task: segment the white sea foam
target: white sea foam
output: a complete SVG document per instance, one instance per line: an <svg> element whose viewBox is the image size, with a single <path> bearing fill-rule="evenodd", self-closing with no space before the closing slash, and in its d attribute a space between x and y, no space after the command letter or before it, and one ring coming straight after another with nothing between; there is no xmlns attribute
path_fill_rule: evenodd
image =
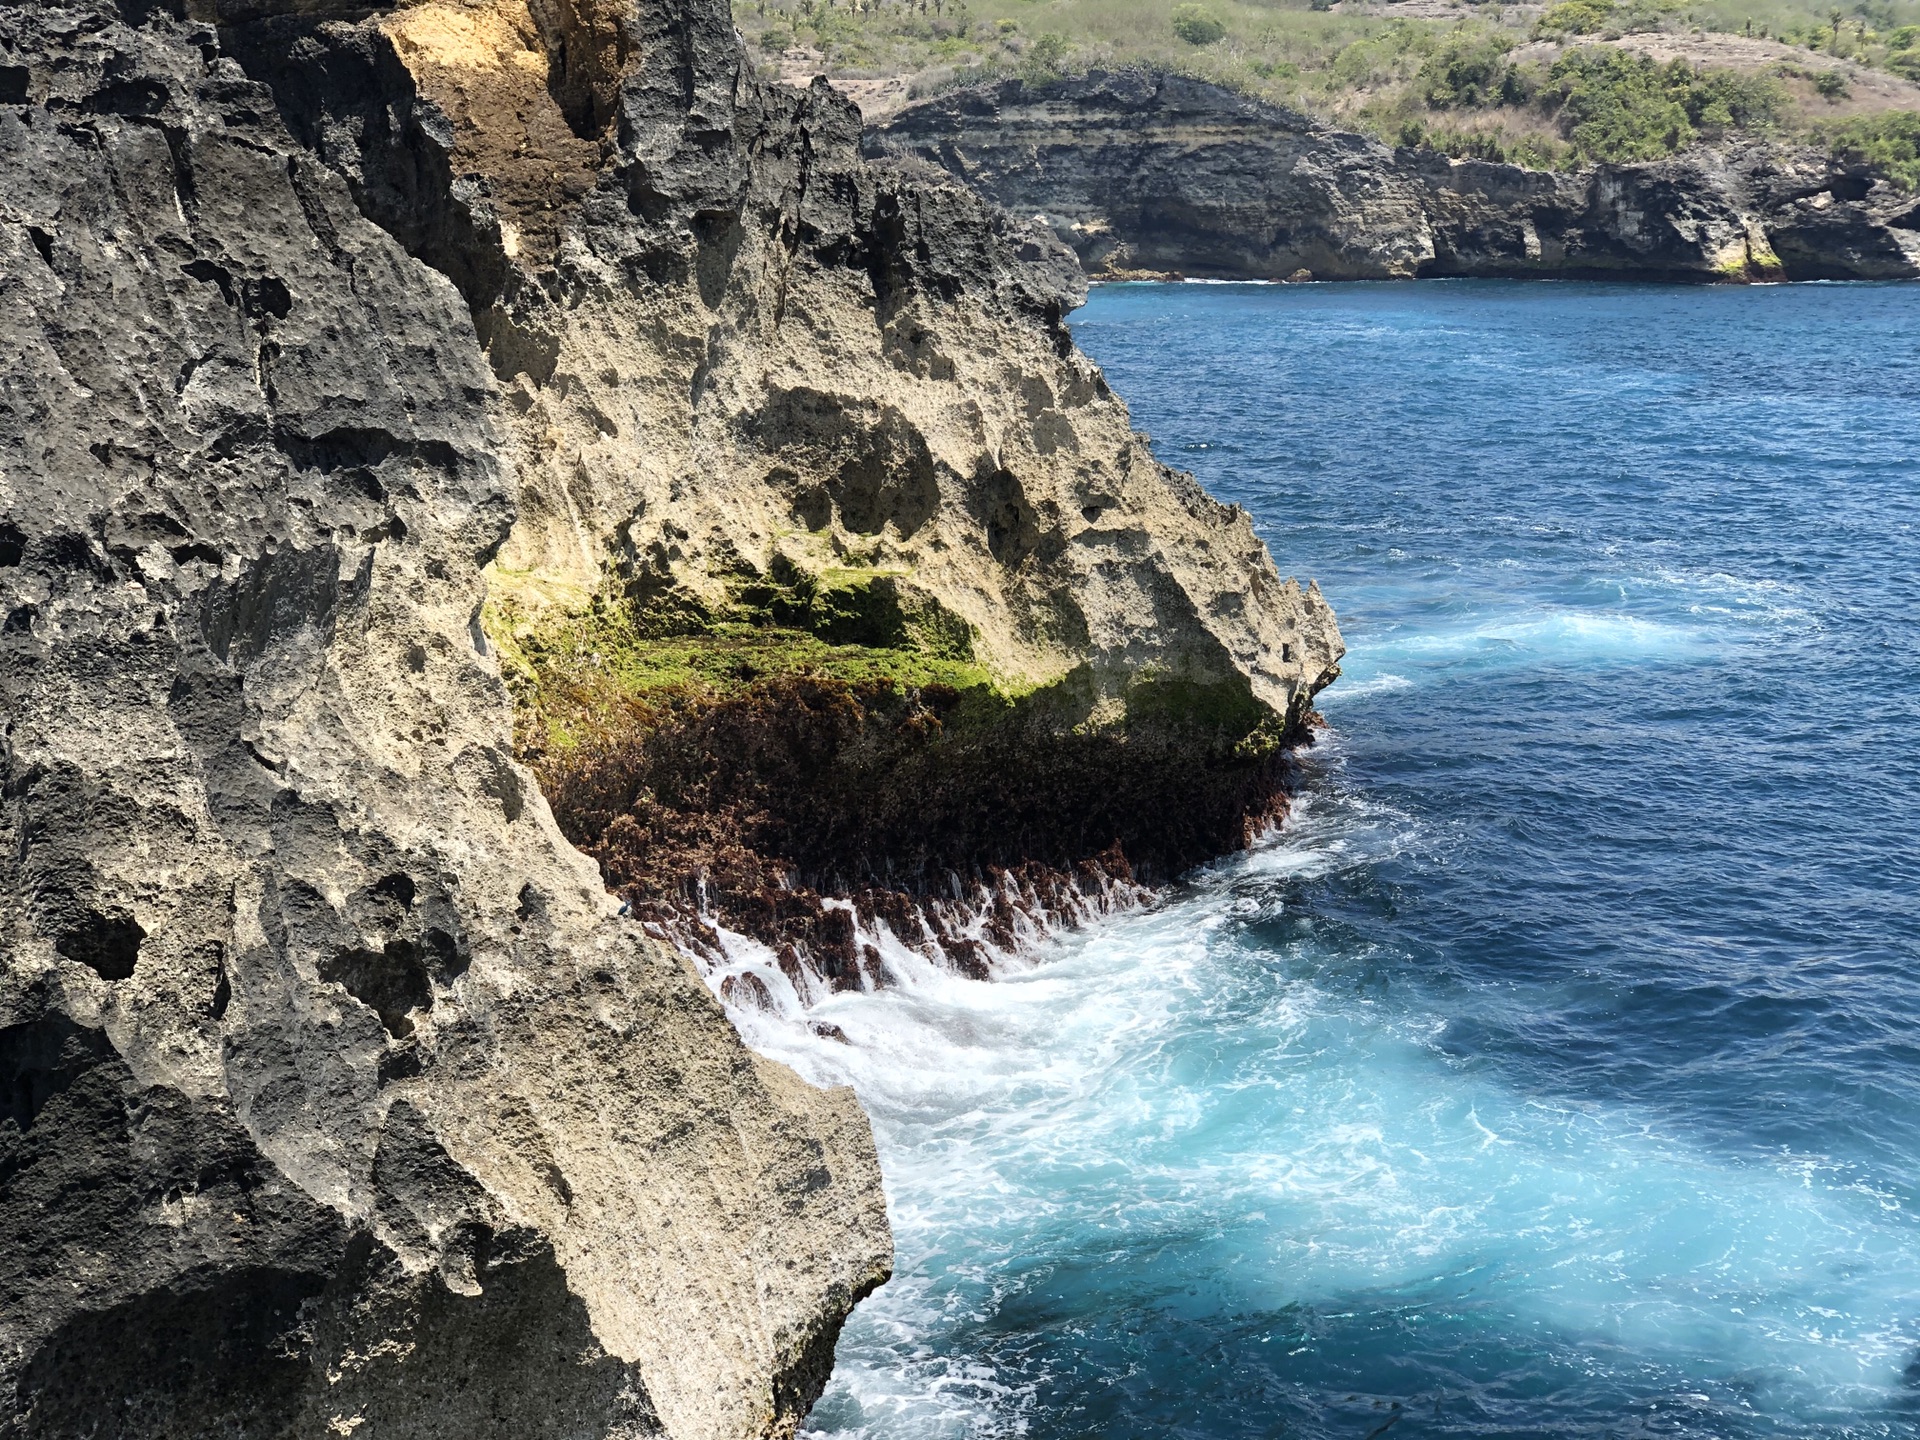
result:
<svg viewBox="0 0 1920 1440"><path fill-rule="evenodd" d="M1073 1347L996 1346L997 1316L1041 1276L1111 1256L1096 1286L1195 1287L1237 1316L1300 1307L1335 1317L1359 1307L1430 1303L1442 1322L1532 1339L1545 1359L1593 1375L1617 1363L1707 1416L1730 1395L1804 1429L1885 1401L1920 1341L1910 1300L1920 1289L1920 1226L1885 1189L1865 1186L1821 1157L1727 1158L1631 1109L1527 1092L1448 1049L1449 1027L1473 1019L1474 997L1426 991L1399 959L1286 922L1300 890L1440 842L1408 815L1319 787L1301 798L1284 833L1208 871L1163 904L1090 916L1080 934L1034 934L1035 952L995 955L992 983L960 978L872 920L860 933L883 954L890 985L842 993L793 982L766 947L724 931L702 963L715 989L751 973L763 998L728 1006L746 1040L819 1084L853 1083L875 1120L901 1270L851 1321L813 1432L902 1440L977 1440L1025 1434ZM1693 623L1600 609L1536 607L1441 627L1360 637L1342 682L1322 698L1335 706L1485 667L1684 660L1722 644L1722 621L1675 607ZM1723 577L1664 580L1670 591L1783 616L1799 598ZM1342 754L1336 733L1309 762L1324 774Z"/></svg>
<svg viewBox="0 0 1920 1440"><path fill-rule="evenodd" d="M1414 681L1402 675L1385 672L1358 678L1346 675L1332 688L1322 693L1318 702L1324 709L1329 702L1349 702L1382 694L1414 689Z"/></svg>
<svg viewBox="0 0 1920 1440"><path fill-rule="evenodd" d="M1382 693L1407 689L1457 674L1526 667L1631 663L1680 663L1717 653L1715 640L1706 626L1647 618L1617 611L1562 608L1497 613L1455 624L1354 633L1341 680L1323 694L1322 704L1336 705Z"/></svg>
<svg viewBox="0 0 1920 1440"><path fill-rule="evenodd" d="M1192 890L1157 910L1110 920L985 984L902 963L903 982L890 989L832 996L806 1011L735 1013L749 1041L820 1083L853 1083L873 1116L886 1172L901 1274L855 1315L816 1428L879 1437L977 1437L1021 1434L1048 1362L1029 1356L1000 1362L985 1350L980 1327L1035 1271L1114 1253L1151 1288L1161 1248L1245 1310L1302 1304L1338 1310L1350 1296L1430 1295L1601 1366L1614 1354L1671 1375L1676 1391L1699 1393L1736 1380L1759 1404L1814 1415L1889 1392L1917 1341L1907 1308L1920 1287L1920 1230L1887 1196L1861 1194L1821 1160L1733 1161L1699 1150L1648 1115L1512 1091L1440 1046L1450 1015L1427 999L1375 994L1337 978L1366 957L1317 950L1313 939L1251 945L1243 924L1286 913L1287 886L1383 861L1422 839L1407 817L1346 802L1308 800L1285 835L1204 875ZM830 1018L850 1043L820 1037L806 1022Z"/></svg>

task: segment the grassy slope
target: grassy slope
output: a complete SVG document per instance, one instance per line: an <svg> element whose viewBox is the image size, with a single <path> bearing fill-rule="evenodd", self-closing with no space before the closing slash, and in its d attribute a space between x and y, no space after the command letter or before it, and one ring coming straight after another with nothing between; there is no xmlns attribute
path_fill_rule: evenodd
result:
<svg viewBox="0 0 1920 1440"><path fill-rule="evenodd" d="M1914 145L1920 109L1920 0L1862 0L1842 10L1801 0L1577 0L1552 6L1349 0L1318 10L1328 0L1208 0L1199 8L1225 32L1210 44L1191 44L1176 33L1178 16L1197 8L1174 0L937 0L749 0L739 0L736 17L769 66L794 79L821 70L845 82L870 109L994 73L1048 74L1132 62L1175 69L1396 142L1548 165L1655 156L1732 132L1773 133L1867 147L1912 185L1920 182Z"/></svg>

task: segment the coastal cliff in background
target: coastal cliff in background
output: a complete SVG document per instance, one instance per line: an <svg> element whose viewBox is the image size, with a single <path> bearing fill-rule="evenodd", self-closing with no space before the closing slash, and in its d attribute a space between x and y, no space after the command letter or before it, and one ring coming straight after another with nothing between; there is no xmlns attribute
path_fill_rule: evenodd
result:
<svg viewBox="0 0 1920 1440"><path fill-rule="evenodd" d="M1235 843L1275 814L1281 769L1341 651L1325 602L1279 575L1245 517L1159 464L1061 323L1079 278L1061 247L917 164L861 161L857 112L822 84L802 94L756 80L720 3L576 0L78 0L0 7L0 339L0 693L7 857L0 877L0 1435L787 1436L822 1387L845 1314L891 1267L872 1138L849 1091L818 1091L744 1048L696 966L620 911L739 926L767 942L760 970L705 978L752 1001L773 987L886 983L868 934L884 911L897 941L941 894L987 926L1022 882L1078 892ZM982 973L983 941L925 933L925 954Z"/></svg>
<svg viewBox="0 0 1920 1440"><path fill-rule="evenodd" d="M1221 278L1626 277L1668 280L1878 279L1920 276L1920 202L1866 170L1841 166L1825 154L1755 145L1559 174L1387 146L1199 81L1143 71L1122 71L1032 84L1016 80L952 91L899 112L868 135L870 154L915 156L943 167L1018 214L1045 218L1093 274L1174 273Z"/></svg>

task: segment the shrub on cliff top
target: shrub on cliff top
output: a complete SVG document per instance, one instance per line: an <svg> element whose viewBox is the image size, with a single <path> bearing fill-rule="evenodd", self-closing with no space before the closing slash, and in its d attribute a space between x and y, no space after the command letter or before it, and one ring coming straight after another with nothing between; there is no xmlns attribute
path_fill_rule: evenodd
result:
<svg viewBox="0 0 1920 1440"><path fill-rule="evenodd" d="M1476 108L1490 105L1503 98L1510 69L1506 56L1510 43L1504 36L1459 31L1423 62L1419 74L1421 98L1433 109Z"/></svg>
<svg viewBox="0 0 1920 1440"><path fill-rule="evenodd" d="M1031 81L1043 81L1059 77L1064 71L1069 51L1067 41L1059 33L1048 32L1042 34L1033 41L1022 58L1021 71L1023 77Z"/></svg>
<svg viewBox="0 0 1920 1440"><path fill-rule="evenodd" d="M1613 22L1616 7L1611 0L1562 0L1546 9L1536 24L1536 33L1542 36L1588 35L1601 33Z"/></svg>
<svg viewBox="0 0 1920 1440"><path fill-rule="evenodd" d="M1213 44L1224 38L1226 31L1225 23L1200 4L1183 4L1175 7L1171 16L1171 25L1176 36L1190 45L1201 47Z"/></svg>
<svg viewBox="0 0 1920 1440"><path fill-rule="evenodd" d="M1731 128L1761 128L1773 123L1787 103L1778 81L1724 70L1696 70L1678 58L1664 65L1647 57L1611 48L1585 48L1566 53L1548 72L1553 89L1544 99L1559 101L1561 130L1583 158L1607 162L1652 160L1676 153L1702 135L1713 137Z"/></svg>
<svg viewBox="0 0 1920 1440"><path fill-rule="evenodd" d="M1571 158L1567 148L1550 138L1531 135L1509 136L1494 132L1463 131L1428 126L1415 119L1403 127L1398 138L1399 143L1410 148L1425 148L1457 158L1476 159L1515 165L1537 170L1568 169Z"/></svg>

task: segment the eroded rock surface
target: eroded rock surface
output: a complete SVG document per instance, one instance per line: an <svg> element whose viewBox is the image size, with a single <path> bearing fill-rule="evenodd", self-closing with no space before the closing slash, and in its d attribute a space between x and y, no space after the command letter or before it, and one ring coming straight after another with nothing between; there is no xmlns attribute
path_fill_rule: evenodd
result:
<svg viewBox="0 0 1920 1440"><path fill-rule="evenodd" d="M1281 579L1245 518L1158 463L1061 322L1080 282L1070 253L923 165L861 160L857 113L823 84L801 93L761 84L712 0L81 0L0 8L0 676L7 859L0 866L0 1434L746 1437L789 1434L824 1382L841 1320L891 1265L875 1153L850 1092L818 1092L743 1048L692 967L625 920L511 752L511 709L481 617L487 581L525 608L607 605L704 624L755 587L857 582L896 643L961 649L1061 733L1099 736L1192 710L1296 735L1341 646L1318 592Z"/></svg>
<svg viewBox="0 0 1920 1440"><path fill-rule="evenodd" d="M297 14L229 24L222 40L275 93L290 128L348 180L364 211L460 286L503 392L496 416L519 475L520 520L495 565L495 618L507 639L540 631L543 612L614 606L665 632L701 631L774 596L833 586L850 609L828 638L962 657L1023 698L1019 727L931 755L927 781L886 785L825 710L797 741L804 765L770 768L779 804L746 803L752 813L801 812L817 825L706 823L732 768L673 760L674 821L664 830L644 763L616 744L604 764L635 782L576 813L571 835L624 877L638 905L657 876L777 945L816 928L811 888L864 882L900 858L910 889L1036 858L1068 872L1154 819L1143 811L1077 828L1075 818L1150 787L1108 783L1082 747L1038 767L1049 834L1015 823L989 778L1066 734L1118 737L1105 753L1179 793L1169 760L1204 780L1215 848L1157 847L1193 860L1239 841L1243 819L1271 810L1271 767L1223 758L1265 715L1276 733L1298 739L1313 694L1337 673L1338 631L1318 592L1281 578L1246 517L1159 463L1062 322L1083 284L1073 257L1045 228L1018 222L929 165L861 159L858 112L823 82L802 93L757 79L720 4L554 5L513 0L405 5L352 23ZM1183 722L1200 711L1233 718L1198 734ZM751 837L827 836L796 851ZM579 54L602 56L591 81L571 78ZM628 808L622 853L600 844ZM689 860L667 875L668 850Z"/></svg>
<svg viewBox="0 0 1920 1440"><path fill-rule="evenodd" d="M1245 517L1154 460L1095 367L1075 350L1061 320L1082 294L1074 260L1044 229L1020 225L929 166L861 161L858 111L823 82L802 93L757 80L719 3L643 4L627 19L580 5L578 27L614 26L627 62L610 101L564 117L549 57L575 29L549 34L524 0L408 6L355 26L296 17L229 28L227 42L277 93L294 129L350 178L367 212L461 284L505 393L499 417L520 471L521 518L498 563L507 576L587 592L611 580L641 604L724 608L730 587L781 572L859 572L891 587L910 622L969 630L976 654L1012 681L1052 685L1074 674L1083 713L1124 710L1128 689L1161 679L1245 689L1282 714L1299 711L1328 676L1339 644L1326 606L1279 576ZM561 178L542 211L515 187L528 155ZM511 103L477 104L492 87L517 87ZM577 168L588 141L601 154L597 170Z"/></svg>
<svg viewBox="0 0 1920 1440"><path fill-rule="evenodd" d="M889 1248L872 1140L850 1091L820 1092L745 1050L691 967L628 925L510 756L510 706L478 626L483 565L508 537L515 471L493 414L497 392L460 293L359 212L346 184L285 131L270 93L226 54L214 30L155 13L138 29L102 7L0 6L0 74L22 79L0 114L0 668L7 847L0 886L0 1433L65 1440L77 1435L738 1436L788 1432L823 1383L840 1320L889 1270Z"/></svg>
<svg viewBox="0 0 1920 1440"><path fill-rule="evenodd" d="M942 166L1018 214L1045 218L1093 273L1178 273L1212 277L1354 279L1430 276L1625 276L1669 280L1900 278L1920 275L1920 225L1914 202L1865 170L1848 169L1817 152L1759 146L1693 151L1669 160L1556 174L1390 147L1185 77L1126 70L1032 85L1016 80L951 92L898 113L868 137L872 153L916 157Z"/></svg>

